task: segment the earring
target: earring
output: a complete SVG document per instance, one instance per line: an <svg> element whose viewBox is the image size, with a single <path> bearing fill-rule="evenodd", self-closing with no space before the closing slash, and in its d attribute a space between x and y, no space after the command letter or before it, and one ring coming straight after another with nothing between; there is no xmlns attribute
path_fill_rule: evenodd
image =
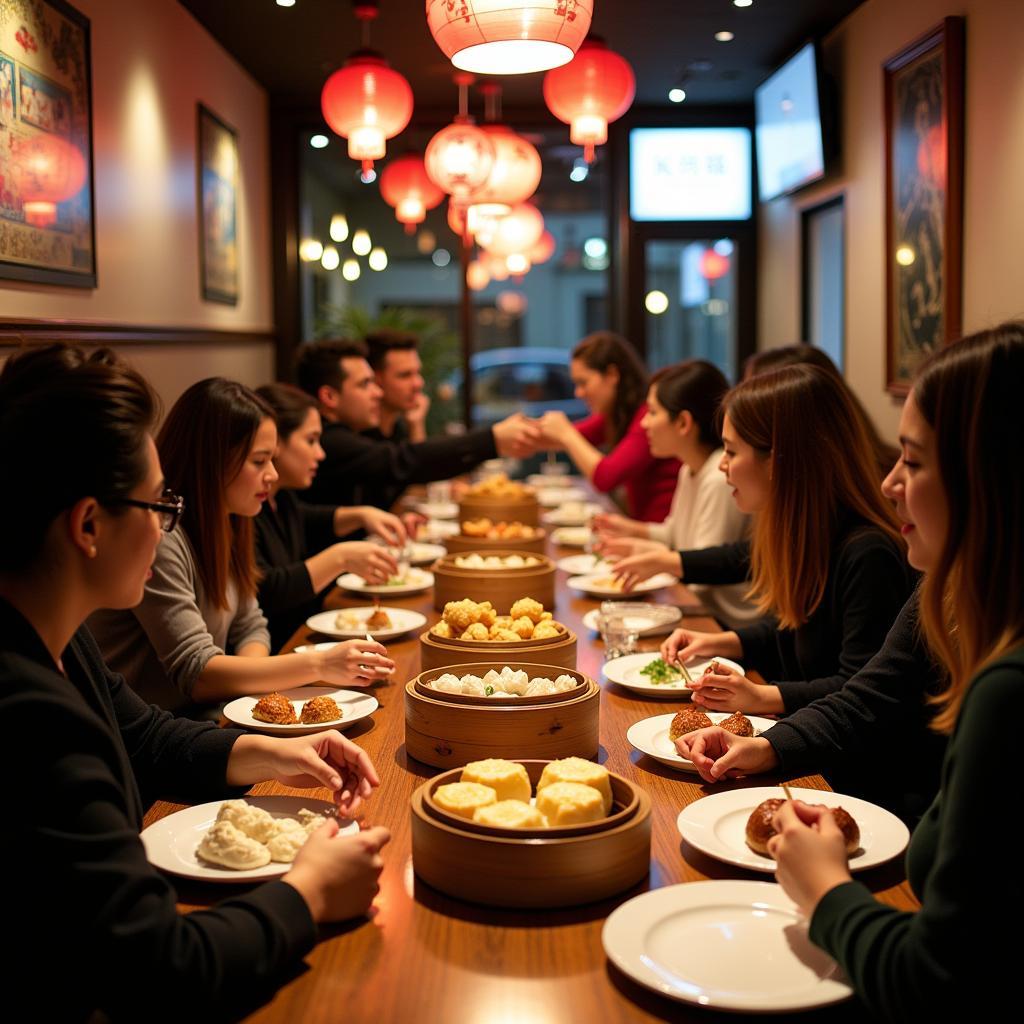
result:
<svg viewBox="0 0 1024 1024"><path fill-rule="evenodd" d="M89 557L91 558L95 558L97 554L97 549L95 546L91 546L88 551Z"/></svg>

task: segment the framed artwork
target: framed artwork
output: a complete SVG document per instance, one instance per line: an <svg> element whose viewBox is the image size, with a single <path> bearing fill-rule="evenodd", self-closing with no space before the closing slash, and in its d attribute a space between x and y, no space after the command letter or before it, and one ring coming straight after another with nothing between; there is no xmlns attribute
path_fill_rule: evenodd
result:
<svg viewBox="0 0 1024 1024"><path fill-rule="evenodd" d="M236 306L239 297L238 274L237 201L238 191L238 155L237 132L201 104L198 107L197 180L201 286L202 298Z"/></svg>
<svg viewBox="0 0 1024 1024"><path fill-rule="evenodd" d="M886 311L887 315L886 384L890 392L905 395L919 366L930 354L959 336L961 327L963 167L964 19L952 16L889 60L884 67L886 144Z"/></svg>
<svg viewBox="0 0 1024 1024"><path fill-rule="evenodd" d="M92 153L90 21L64 0L1 0L0 5L0 278L88 288L96 286Z"/></svg>

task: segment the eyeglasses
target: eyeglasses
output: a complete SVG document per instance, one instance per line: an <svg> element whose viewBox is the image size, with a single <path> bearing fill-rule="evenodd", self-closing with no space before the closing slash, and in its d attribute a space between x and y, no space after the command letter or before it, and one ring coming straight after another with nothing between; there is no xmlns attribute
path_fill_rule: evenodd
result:
<svg viewBox="0 0 1024 1024"><path fill-rule="evenodd" d="M168 489L163 492L161 502L149 502L137 499L124 498L108 503L114 505L126 505L148 510L158 514L161 528L165 532L172 532L182 516L184 508L184 499Z"/></svg>

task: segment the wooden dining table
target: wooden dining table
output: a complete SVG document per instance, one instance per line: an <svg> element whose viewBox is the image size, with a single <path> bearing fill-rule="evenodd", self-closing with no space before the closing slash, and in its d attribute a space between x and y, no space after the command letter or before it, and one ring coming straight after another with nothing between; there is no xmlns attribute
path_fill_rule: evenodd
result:
<svg viewBox="0 0 1024 1024"><path fill-rule="evenodd" d="M682 841L675 822L682 808L708 794L738 787L789 784L819 790L830 788L821 776L764 776L707 786L694 774L675 771L632 749L625 735L636 721L679 708L679 702L644 699L602 678L603 643L581 620L600 602L575 594L566 585L568 573L557 571L555 617L578 635L578 669L601 684L599 762L645 789L653 802L650 874L639 886L601 903L563 910L509 910L460 902L433 889L417 878L411 852L410 797L415 789L439 771L408 757L405 748L404 684L420 671L419 637L411 635L386 645L398 668L391 679L372 688L380 709L345 733L370 754L382 784L358 814L361 824L386 826L392 833L372 915L359 923L325 929L302 970L248 1020L255 1022L450 1022L454 1024L567 1024L571 1022L706 1021L720 1014L670 1000L635 983L608 962L600 937L606 917L621 903L649 889L709 879L765 879L770 877L715 861ZM857 875L881 900L901 909L916 909L900 859ZM719 629L685 587L678 585L652 594L648 599L681 607L686 625L696 629ZM238 890L192 882L179 887L182 913L210 905ZM863 1009L851 1002L801 1015L803 1021L863 1020ZM438 620L430 590L415 596L387 599L387 604L422 612L430 625ZM256 795L302 794L329 800L328 790L293 790L276 783L261 783L251 790ZM366 604L366 598L336 590L325 600L328 609ZM146 826L184 806L160 801L146 814ZM304 627L296 633L287 649L320 639ZM548 552L555 560L580 550L551 546ZM641 638L640 650L656 650L661 638Z"/></svg>

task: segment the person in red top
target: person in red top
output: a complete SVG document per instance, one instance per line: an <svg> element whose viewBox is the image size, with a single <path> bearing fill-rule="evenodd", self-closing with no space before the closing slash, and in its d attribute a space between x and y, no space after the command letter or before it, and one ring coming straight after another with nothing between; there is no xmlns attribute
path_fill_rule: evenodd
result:
<svg viewBox="0 0 1024 1024"><path fill-rule="evenodd" d="M586 403L593 415L573 424L563 412L547 412L539 421L548 446L566 452L579 470L599 491L608 492L624 486L627 499L627 511L632 518L646 522L661 522L667 517L681 466L675 458L654 458L641 422L646 412L647 373L634 349L624 338L611 332L596 332L583 339L572 352L571 371L576 396Z"/></svg>

